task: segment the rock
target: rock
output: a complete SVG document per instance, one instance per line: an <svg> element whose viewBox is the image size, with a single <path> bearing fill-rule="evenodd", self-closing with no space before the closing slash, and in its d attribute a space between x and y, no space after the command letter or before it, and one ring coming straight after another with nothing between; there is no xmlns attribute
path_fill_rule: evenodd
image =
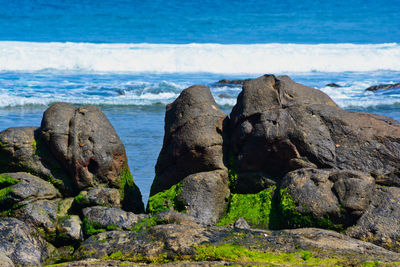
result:
<svg viewBox="0 0 400 267"><path fill-rule="evenodd" d="M82 227L81 229L82 222L79 217L80 216L75 215L71 215L69 216L65 216L58 219L56 228L57 230L57 237L63 241L63 243L68 242L81 241L83 240L83 236Z"/></svg>
<svg viewBox="0 0 400 267"><path fill-rule="evenodd" d="M57 204L57 216L59 217L63 217L68 215L71 210L72 209L73 209L74 198L63 198L65 199L61 199Z"/></svg>
<svg viewBox="0 0 400 267"><path fill-rule="evenodd" d="M83 215L90 223L98 225L98 227L106 229L107 226L116 227L124 229L128 229L132 228L141 220L150 216L143 214L135 214L131 212L127 212L120 209L114 208L110 208L99 206L95 207L89 207L83 209Z"/></svg>
<svg viewBox="0 0 400 267"><path fill-rule="evenodd" d="M192 86L182 91L179 97L172 103L167 106L165 120L165 133L163 145L156 166L156 176L152 184L150 196L163 191L178 183L188 175L200 172L211 171L221 169L226 169L223 160L223 151L222 146L224 141L223 130L224 121L226 121L227 115L219 109L211 94L209 88L202 86Z"/></svg>
<svg viewBox="0 0 400 267"><path fill-rule="evenodd" d="M308 167L319 168L332 168L361 171L376 176L397 172L400 161L400 130L399 123L392 119L378 115L346 111L341 109L324 93L318 90L295 83L286 76L276 77L272 75L266 75L245 83L231 114L231 148L233 159L233 167L238 174L238 179L241 180L241 173L262 172L276 180L281 179L286 173L295 169Z"/></svg>
<svg viewBox="0 0 400 267"><path fill-rule="evenodd" d="M215 225L224 214L227 206L230 193L227 174L225 171L214 171L212 172L203 172L190 175L182 180L183 187L180 196L177 196L184 202L186 213L189 215L194 216L199 223L210 225Z"/></svg>
<svg viewBox="0 0 400 267"><path fill-rule="evenodd" d="M235 257L236 261L229 264L251 265L252 255L265 252L279 255L283 253L298 253L308 251L311 257L320 257L324 259L339 259L338 264L356 258L359 265L366 261L379 261L388 263L400 260L400 255L367 242L360 241L332 231L313 228L277 231L235 229L227 227L205 227L190 225L165 224L151 227L144 232L120 231L105 232L91 237L83 243L75 253L78 259L88 258L107 259L117 254L120 259L128 259L132 261L153 261L157 260L198 259L207 256L215 260L227 259ZM246 260L240 257L234 252L252 251L246 254ZM269 261L260 263L278 263L273 261L273 257L268 256ZM227 255L231 250L234 255ZM224 251L220 256L218 251ZM197 264L192 262L188 263Z"/></svg>
<svg viewBox="0 0 400 267"><path fill-rule="evenodd" d="M241 229L250 229L250 226L244 218L239 218L234 224L233 226L236 228Z"/></svg>
<svg viewBox="0 0 400 267"><path fill-rule="evenodd" d="M14 265L10 258L8 258L5 254L1 253L0 254L0 267L14 267Z"/></svg>
<svg viewBox="0 0 400 267"><path fill-rule="evenodd" d="M74 254L76 259L96 258L101 259L111 255L114 253L118 253L132 259L139 258L143 260L147 257L155 256L163 253L163 244L160 240L152 239L152 236L144 235L140 232L128 231L110 231L108 232L100 233L91 237L84 241Z"/></svg>
<svg viewBox="0 0 400 267"><path fill-rule="evenodd" d="M325 85L328 87L337 87L335 88L340 87L341 87L341 86L335 83L330 83Z"/></svg>
<svg viewBox="0 0 400 267"><path fill-rule="evenodd" d="M161 211L168 210L183 211L187 214L194 217L198 223L210 225L215 225L224 214L227 207L230 192L228 184L228 179L226 171L218 170L219 171L204 172L193 174L186 177L178 184L163 192L161 192L149 198L148 207L148 212L155 214Z"/></svg>
<svg viewBox="0 0 400 267"><path fill-rule="evenodd" d="M250 172L246 173L240 173L240 178L238 178L237 183L235 186L234 191L239 193L246 194L252 194L257 193L263 190L268 188L273 185L276 185L276 181L270 176L262 172Z"/></svg>
<svg viewBox="0 0 400 267"><path fill-rule="evenodd" d="M75 184L79 190L92 186L103 184L120 189L124 199L124 208L130 210L137 212L142 212L144 208L141 198L140 191L134 183L128 165L124 146L113 127L104 114L98 107L92 106L88 106L77 108L67 103L56 103L46 110L44 114L41 126L41 136L59 162L68 170Z"/></svg>
<svg viewBox="0 0 400 267"><path fill-rule="evenodd" d="M54 242L56 238L56 228L58 204L60 199L54 200L41 200L34 202L29 203L23 206L19 209L15 211L13 216L35 227L39 232L47 241Z"/></svg>
<svg viewBox="0 0 400 267"><path fill-rule="evenodd" d="M0 218L0 253L4 254L13 261L13 263L19 266L36 266L41 264L49 255L54 249L54 248L40 237L35 230L16 218Z"/></svg>
<svg viewBox="0 0 400 267"><path fill-rule="evenodd" d="M400 212L399 208L400 204L400 188L394 187L378 187L377 191L372 200L371 204L366 211L357 222L356 226L347 229L346 234L356 238L374 243L400 253Z"/></svg>
<svg viewBox="0 0 400 267"><path fill-rule="evenodd" d="M159 218L159 220L170 224L179 224L192 225L196 225L198 224L195 217L192 216L185 213L183 213L171 210L166 210L168 211L163 211L156 214L155 213L155 217Z"/></svg>
<svg viewBox="0 0 400 267"><path fill-rule="evenodd" d="M396 83L394 84L382 84L369 87L366 89L365 90L365 91L369 91L386 90L391 89L400 88L400 83Z"/></svg>
<svg viewBox="0 0 400 267"><path fill-rule="evenodd" d="M97 188L92 188L87 191L81 191L79 195L75 199L79 205L86 206L104 206L108 207L121 208L120 201L121 197L119 192L117 189L113 188L95 187Z"/></svg>
<svg viewBox="0 0 400 267"><path fill-rule="evenodd" d="M290 227L315 227L338 229L343 226L335 226L335 224L340 224L353 225L368 207L373 196L375 187L374 179L370 176L363 173L352 171L347 171L315 169L300 169L289 173L282 179L281 192L282 212Z"/></svg>
<svg viewBox="0 0 400 267"><path fill-rule="evenodd" d="M71 194L72 190L71 185L64 170L60 165L51 155L46 146L41 140L39 136L39 129L35 127L17 127L13 128L8 128L0 133L0 172L29 172L54 183L58 189L62 190L64 194Z"/></svg>
<svg viewBox="0 0 400 267"><path fill-rule="evenodd" d="M8 186L9 192L7 198L7 204L11 206L15 204L23 205L39 200L49 199L53 199L61 196L57 189L51 184L37 177L27 173L20 172L18 173L6 173L0 174L4 179L12 179L16 181L16 183L12 185Z"/></svg>
<svg viewBox="0 0 400 267"><path fill-rule="evenodd" d="M164 245L164 249L168 251L168 254L172 256L181 255L193 255L195 252L195 246L201 243L210 241L210 237L207 233L206 228L200 226L186 225L167 224L165 225L158 225L150 228L148 232L153 239L162 241Z"/></svg>
<svg viewBox="0 0 400 267"><path fill-rule="evenodd" d="M223 79L218 81L218 84L229 84L238 85L242 85L246 82L252 79L234 80Z"/></svg>

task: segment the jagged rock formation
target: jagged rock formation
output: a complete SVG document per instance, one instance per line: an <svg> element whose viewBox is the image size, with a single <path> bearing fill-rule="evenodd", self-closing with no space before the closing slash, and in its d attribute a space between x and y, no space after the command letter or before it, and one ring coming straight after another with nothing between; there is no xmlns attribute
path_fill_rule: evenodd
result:
<svg viewBox="0 0 400 267"><path fill-rule="evenodd" d="M100 259L110 266L121 264L120 260L131 262L158 263L169 261L198 261L203 265L275 263L293 265L329 265L340 264L359 265L369 261L379 261L389 264L400 259L400 123L384 116L342 110L326 95L320 91L296 83L286 76L265 75L259 78L233 82L244 84L230 118L219 109L207 87L193 86L186 89L166 108L164 143L159 156L146 214L136 214L144 210L140 195L130 175L124 148L114 129L97 107L76 108L66 103L55 104L46 111L40 128L30 127L10 128L0 133L0 182L0 259L10 266L38 264L77 260L72 266L92 265L90 258Z"/></svg>
<svg viewBox="0 0 400 267"><path fill-rule="evenodd" d="M400 123L390 118L378 115L341 110L326 94L318 90L296 83L286 76L265 75L256 79L244 80L242 90L226 124L224 128L223 151L224 163L229 170L229 183L231 195L226 215L220 220L219 224L233 224L238 218L242 217L253 226L273 229L307 227L318 227L344 231L355 237L366 239L400 252L400 236L397 225L394 221L398 219L397 190L399 185L400 147ZM167 108L166 140L171 141L167 125L180 120L180 113L169 113ZM167 185L178 185L182 178L173 174L172 179L165 175ZM181 200L181 192L171 190L172 199ZM171 201L158 201L169 209L175 207ZM183 139L175 138L179 144L185 144L184 140L194 140L189 138ZM167 155L164 148L159 156L164 160ZM393 220L393 228L388 227L384 215L388 222ZM180 103L186 94L184 92L176 102ZM202 213L208 213L207 208L202 208ZM185 110L187 116L192 116L189 110ZM187 199L182 205L189 207ZM215 207L216 198L211 201ZM186 134L193 134L189 130Z"/></svg>

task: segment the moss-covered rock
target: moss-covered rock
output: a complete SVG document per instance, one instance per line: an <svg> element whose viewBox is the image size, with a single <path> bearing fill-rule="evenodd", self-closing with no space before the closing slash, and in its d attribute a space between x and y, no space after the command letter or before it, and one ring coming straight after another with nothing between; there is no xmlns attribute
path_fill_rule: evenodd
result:
<svg viewBox="0 0 400 267"><path fill-rule="evenodd" d="M175 210L181 212L183 212L185 209L184 203L178 197L181 193L183 186L182 182L174 185L170 188L162 192L160 192L150 197L148 202L147 211L148 213L153 214L168 210Z"/></svg>
<svg viewBox="0 0 400 267"><path fill-rule="evenodd" d="M233 223L240 218L244 218L250 225L256 228L264 228L268 229L270 224L270 217L273 210L272 200L274 191L275 191L276 187L272 187L255 194L232 194L231 197L228 210L225 216L219 221L218 225L228 225Z"/></svg>

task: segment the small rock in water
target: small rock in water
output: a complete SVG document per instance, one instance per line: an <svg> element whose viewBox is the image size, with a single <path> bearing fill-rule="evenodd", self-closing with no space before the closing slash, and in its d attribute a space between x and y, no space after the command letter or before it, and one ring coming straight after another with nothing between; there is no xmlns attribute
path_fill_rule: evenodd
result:
<svg viewBox="0 0 400 267"><path fill-rule="evenodd" d="M341 86L335 83L330 83L325 86L329 87L341 87Z"/></svg>
<svg viewBox="0 0 400 267"><path fill-rule="evenodd" d="M400 88L400 83L396 83L394 84L382 84L369 87L366 89L364 90L366 91L370 91L385 90L397 88Z"/></svg>
<svg viewBox="0 0 400 267"><path fill-rule="evenodd" d="M226 93L222 93L217 96L220 98L229 98L227 99L231 98L235 98L231 95Z"/></svg>
<svg viewBox="0 0 400 267"><path fill-rule="evenodd" d="M243 229L248 229L252 228L250 226L244 218L239 218L234 224L234 228Z"/></svg>

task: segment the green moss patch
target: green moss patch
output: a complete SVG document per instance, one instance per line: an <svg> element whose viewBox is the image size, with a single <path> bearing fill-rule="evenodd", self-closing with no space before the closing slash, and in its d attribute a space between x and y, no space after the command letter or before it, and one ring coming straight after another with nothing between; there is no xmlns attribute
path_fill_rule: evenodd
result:
<svg viewBox="0 0 400 267"><path fill-rule="evenodd" d="M10 194L11 194L13 190L11 186L19 183L20 181L16 179L9 176L1 175L0 176L0 206L1 204L0 210L8 209L9 207L12 203L9 202Z"/></svg>
<svg viewBox="0 0 400 267"><path fill-rule="evenodd" d="M258 263L283 264L305 266L303 265L314 266L318 266L322 265L327 266L333 266L341 260L337 259L321 259L312 256L311 252L305 251L301 251L294 253L274 253L255 250L232 244L224 244L219 246L205 245L197 247L196 252L195 260L200 261L226 261L239 262Z"/></svg>
<svg viewBox="0 0 400 267"><path fill-rule="evenodd" d="M181 193L183 186L182 182L174 185L169 189L158 193L150 197L148 203L147 212L153 214L163 211L170 210L175 210L181 212L183 212L185 209L183 201L178 198Z"/></svg>
<svg viewBox="0 0 400 267"><path fill-rule="evenodd" d="M272 201L273 193L276 188L275 186L268 189L266 189L256 194L232 194L227 214L219 221L218 225L223 226L228 225L234 223L238 219L242 217L251 225L258 228L268 228L270 221L270 217L272 209Z"/></svg>
<svg viewBox="0 0 400 267"><path fill-rule="evenodd" d="M83 223L82 225L83 231L86 236L90 236L98 233L105 232L106 232L106 229L102 228L100 224L89 221L87 218L85 218L83 219Z"/></svg>
<svg viewBox="0 0 400 267"><path fill-rule="evenodd" d="M338 231L343 230L343 225L334 224L330 219L328 213L322 218L315 218L310 215L302 214L296 210L296 205L287 188L281 188L279 192L280 202L280 211L286 228L294 228L313 227L333 230Z"/></svg>

